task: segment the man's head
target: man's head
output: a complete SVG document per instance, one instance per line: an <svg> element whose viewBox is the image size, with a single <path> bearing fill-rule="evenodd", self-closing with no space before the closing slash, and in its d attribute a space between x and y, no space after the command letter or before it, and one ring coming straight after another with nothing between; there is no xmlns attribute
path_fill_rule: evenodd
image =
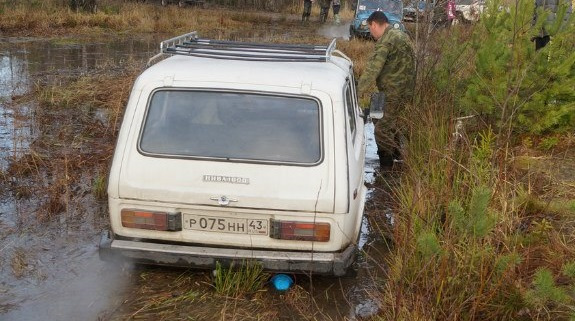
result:
<svg viewBox="0 0 575 321"><path fill-rule="evenodd" d="M367 21L369 28L371 34L374 39L378 40L383 34L386 28L388 27L389 23L387 16L381 11L375 11L368 17Z"/></svg>

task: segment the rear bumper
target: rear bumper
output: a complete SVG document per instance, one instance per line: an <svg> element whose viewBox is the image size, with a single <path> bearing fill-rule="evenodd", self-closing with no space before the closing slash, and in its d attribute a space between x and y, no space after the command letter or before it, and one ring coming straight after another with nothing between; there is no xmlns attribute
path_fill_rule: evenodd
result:
<svg viewBox="0 0 575 321"><path fill-rule="evenodd" d="M130 259L137 263L211 269L215 267L217 262L225 266L229 266L233 263L241 264L244 260L252 260L260 263L266 271L322 274L340 276L345 275L355 258L357 247L352 244L343 251L336 253L310 252L293 252L269 250L234 249L178 245L115 239L110 231L104 231L101 237L99 249L100 258L104 260L110 260L118 256Z"/></svg>

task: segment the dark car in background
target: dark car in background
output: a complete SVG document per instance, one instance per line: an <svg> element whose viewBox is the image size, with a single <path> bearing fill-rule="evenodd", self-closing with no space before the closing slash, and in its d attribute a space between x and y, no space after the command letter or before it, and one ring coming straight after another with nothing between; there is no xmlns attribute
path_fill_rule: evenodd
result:
<svg viewBox="0 0 575 321"><path fill-rule="evenodd" d="M448 26L451 22L448 18L447 13L447 1L445 0L438 1L432 0L413 0L403 8L403 22L430 22L437 27ZM464 0L467 1L478 1L476 0Z"/></svg>
<svg viewBox="0 0 575 321"><path fill-rule="evenodd" d="M371 38L367 21L368 17L375 11L383 11L386 15L389 21L390 25L405 32L405 28L402 22L403 12L403 2L400 0L358 0L355 5L354 12L354 18L350 26L350 38Z"/></svg>
<svg viewBox="0 0 575 321"><path fill-rule="evenodd" d="M433 2L427 3L429 2L422 0L418 0L420 1L415 0L404 6L403 13L403 22L415 22L420 20L424 17L426 10L429 6L433 6Z"/></svg>

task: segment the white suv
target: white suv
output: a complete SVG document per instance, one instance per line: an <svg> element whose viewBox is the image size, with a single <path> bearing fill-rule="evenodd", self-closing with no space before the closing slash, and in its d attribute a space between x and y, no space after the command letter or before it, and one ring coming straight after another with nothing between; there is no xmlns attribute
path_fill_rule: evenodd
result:
<svg viewBox="0 0 575 321"><path fill-rule="evenodd" d="M327 46L249 43L200 39L195 32L162 42L160 55L172 55L145 70L136 80L126 109L111 168L108 190L111 230L103 232L99 252L103 259L118 254L142 263L210 268L218 261L225 265L253 260L262 264L265 270L343 275L354 259L364 208L366 193L363 176L365 152L364 124L357 100L351 60L335 48L335 39Z"/></svg>

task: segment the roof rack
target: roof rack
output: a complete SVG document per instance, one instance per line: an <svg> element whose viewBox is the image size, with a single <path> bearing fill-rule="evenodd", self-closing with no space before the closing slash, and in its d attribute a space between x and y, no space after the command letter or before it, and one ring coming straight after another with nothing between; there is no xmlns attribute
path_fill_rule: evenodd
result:
<svg viewBox="0 0 575 321"><path fill-rule="evenodd" d="M166 40L161 42L160 47L160 53L156 55L149 60L148 65L158 57L164 54L173 54L224 59L244 60L253 61L298 62L329 62L334 51L340 53L335 49L336 45L335 37L328 46L316 45L292 44L270 44L220 40L200 39L196 31Z"/></svg>

